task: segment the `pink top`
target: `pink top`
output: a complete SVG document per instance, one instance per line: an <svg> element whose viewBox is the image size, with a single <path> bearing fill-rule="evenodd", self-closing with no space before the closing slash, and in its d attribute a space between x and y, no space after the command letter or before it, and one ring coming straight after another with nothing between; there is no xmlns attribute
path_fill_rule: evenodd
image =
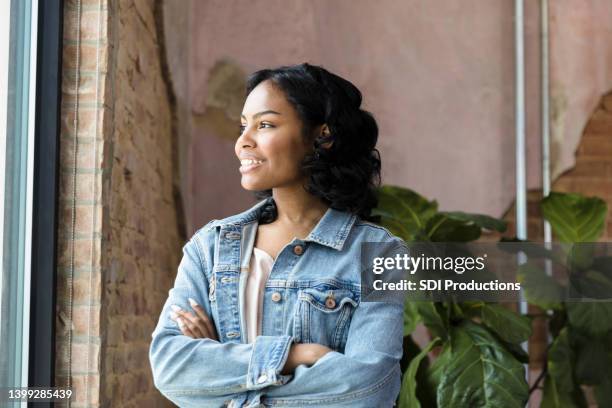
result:
<svg viewBox="0 0 612 408"><path fill-rule="evenodd" d="M247 329L247 342L252 343L257 336L261 334L261 326L263 303L266 282L269 276L274 260L268 253L254 246L251 258L247 278L245 298L245 317Z"/></svg>

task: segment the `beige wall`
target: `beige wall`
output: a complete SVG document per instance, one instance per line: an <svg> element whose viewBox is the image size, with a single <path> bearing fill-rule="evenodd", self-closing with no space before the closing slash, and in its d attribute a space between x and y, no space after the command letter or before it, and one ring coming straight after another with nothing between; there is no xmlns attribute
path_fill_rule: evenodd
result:
<svg viewBox="0 0 612 408"><path fill-rule="evenodd" d="M241 190L233 146L234 132L238 125L236 101L219 101L218 95L241 97L228 81L223 89L223 75L219 75L219 61L230 60L224 66L230 77L262 68L307 61L319 64L352 80L364 93L365 107L374 113L379 123L384 182L410 187L439 201L441 209L464 210L502 216L514 198L514 53L513 2L505 0L475 0L436 2L410 1L293 1L267 0L258 3L214 1L196 2L165 0L166 8L181 9L182 19L168 19L165 25L177 28L183 41L169 51L173 80L183 85L176 91L183 104L187 126L182 137L187 153L183 158L184 194L189 234L211 218L229 215L246 207L253 198ZM612 87L610 63L611 3L606 0L564 0L551 3L551 57L555 120L553 124L553 168L555 176L573 165L574 152L582 130L599 97ZM525 25L528 188L540 188L539 2L525 2Z"/></svg>

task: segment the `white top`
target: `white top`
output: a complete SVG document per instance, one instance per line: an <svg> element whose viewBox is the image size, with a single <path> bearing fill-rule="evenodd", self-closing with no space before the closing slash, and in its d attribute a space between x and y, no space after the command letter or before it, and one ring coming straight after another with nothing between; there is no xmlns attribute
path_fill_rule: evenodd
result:
<svg viewBox="0 0 612 408"><path fill-rule="evenodd" d="M252 344L257 336L261 334L261 327L263 304L263 298L265 291L265 285L271 271L274 260L268 253L256 247L253 247L247 278L245 298L245 315L247 330L247 342Z"/></svg>

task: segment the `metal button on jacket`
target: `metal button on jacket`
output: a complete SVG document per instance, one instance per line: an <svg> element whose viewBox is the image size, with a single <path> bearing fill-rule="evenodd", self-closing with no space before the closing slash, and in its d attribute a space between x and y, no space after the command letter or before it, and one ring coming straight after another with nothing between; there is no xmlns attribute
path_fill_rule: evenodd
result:
<svg viewBox="0 0 612 408"><path fill-rule="evenodd" d="M282 297L280 293L278 292L274 292L271 297L272 301L277 302L279 302L280 301Z"/></svg>
<svg viewBox="0 0 612 408"><path fill-rule="evenodd" d="M293 249L294 254L298 255L302 255L304 251L304 247L301 245L295 245Z"/></svg>
<svg viewBox="0 0 612 408"><path fill-rule="evenodd" d="M257 380L257 383L261 383L260 384L265 382L268 378L266 374L262 374Z"/></svg>
<svg viewBox="0 0 612 408"><path fill-rule="evenodd" d="M326 307L332 309L330 308L334 308L336 305L335 299L334 298L330 296L329 298L328 296L325 302Z"/></svg>

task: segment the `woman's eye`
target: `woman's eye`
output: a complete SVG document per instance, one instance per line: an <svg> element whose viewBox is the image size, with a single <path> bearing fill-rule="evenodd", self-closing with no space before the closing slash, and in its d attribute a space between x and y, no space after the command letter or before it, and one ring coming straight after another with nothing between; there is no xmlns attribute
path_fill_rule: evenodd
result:
<svg viewBox="0 0 612 408"><path fill-rule="evenodd" d="M272 128L274 127L272 124L268 123L260 123L260 128L263 127L268 127ZM239 130L239 135L241 135L244 131L246 127L246 125L240 125Z"/></svg>

